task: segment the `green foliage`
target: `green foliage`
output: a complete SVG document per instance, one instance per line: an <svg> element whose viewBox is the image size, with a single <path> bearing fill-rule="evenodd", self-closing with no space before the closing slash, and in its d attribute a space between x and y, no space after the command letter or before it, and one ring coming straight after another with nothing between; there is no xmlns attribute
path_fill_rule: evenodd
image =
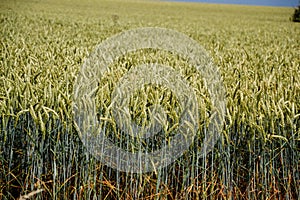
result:
<svg viewBox="0 0 300 200"><path fill-rule="evenodd" d="M292 17L292 21L295 22L300 22L300 4L295 10L293 16Z"/></svg>

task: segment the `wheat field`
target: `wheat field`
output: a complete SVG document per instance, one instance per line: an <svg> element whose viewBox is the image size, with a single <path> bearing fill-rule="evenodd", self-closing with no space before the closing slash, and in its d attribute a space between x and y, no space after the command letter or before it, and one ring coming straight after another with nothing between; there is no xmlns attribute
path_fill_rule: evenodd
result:
<svg viewBox="0 0 300 200"><path fill-rule="evenodd" d="M55 0L1 0L0 6L0 199L118 199L299 199L300 193L300 25L289 20L293 12L291 8L185 3L138 0L89 0L82 2L78 0L59 1ZM160 27L176 30L192 38L207 50L221 74L226 92L226 116L220 139L216 143L212 152L203 157L199 155L206 117L199 117L199 134L187 152L170 165L154 172L138 174L121 172L102 164L88 152L80 139L74 120L74 114L72 109L74 84L85 58L104 40L123 31L142 27ZM195 91L200 110L205 113L209 108L209 96L200 77L192 70L188 70L185 61L167 52L145 50L126 55L115 62L110 73L100 82L97 94L97 107L106 108L110 100L110 92L117 82L133 65L150 62L154 58L162 63L166 63L182 73ZM169 111L170 127L178 122L178 117L174 111L178 106L178 101L167 88L148 86L134 94L130 101L132 108L132 117L139 123L144 123L147 113L146 102L154 102L162 96L162 105ZM105 110L101 110L98 114L103 114Z"/></svg>

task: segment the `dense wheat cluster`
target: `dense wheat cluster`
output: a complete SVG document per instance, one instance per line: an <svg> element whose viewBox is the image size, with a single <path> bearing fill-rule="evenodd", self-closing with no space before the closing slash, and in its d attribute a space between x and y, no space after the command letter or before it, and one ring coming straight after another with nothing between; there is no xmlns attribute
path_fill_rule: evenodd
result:
<svg viewBox="0 0 300 200"><path fill-rule="evenodd" d="M116 0L63 1L51 0L29 1L7 1L0 1L0 199L13 199L37 190L34 199L227 199L297 199L300 194L300 25L289 21L293 9L283 8L163 2L152 1ZM96 45L113 35L136 27L161 27L173 29L188 35L205 48L219 68L226 90L227 112L221 137L212 151L205 158L199 155L210 107L210 98L200 74L196 72L192 66L188 66L183 58L163 51L147 50L127 54L115 61L106 75L100 82L96 98L99 118L105 119L110 124L110 137L125 147L135 148L135 142L121 137L116 129L113 119L105 118L106 107L110 102L110 92L130 68L138 64L156 62L166 64L179 71L196 93L200 113L198 121L199 131L190 149L175 162L167 167L151 173L133 174L117 171L102 164L86 151L75 128L72 106L74 83L85 58L93 51ZM146 124L150 106L158 102L167 112L168 124L164 125L167 133L171 133L178 123L178 113L181 112L177 97L168 88L152 85L145 85L130 98L131 117L137 124ZM145 146L145 150L159 147L163 139L157 137L152 146Z"/></svg>

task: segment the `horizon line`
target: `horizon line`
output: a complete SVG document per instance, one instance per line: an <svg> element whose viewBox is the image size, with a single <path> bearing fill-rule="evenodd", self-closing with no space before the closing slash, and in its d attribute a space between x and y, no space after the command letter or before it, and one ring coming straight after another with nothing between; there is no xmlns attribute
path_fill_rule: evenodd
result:
<svg viewBox="0 0 300 200"><path fill-rule="evenodd" d="M292 5L280 4L278 5L274 4L258 3L252 2L254 3L240 2L235 2L237 1L229 2L224 2L224 0L216 0L212 1L206 0L163 0L161 1L174 2L191 3L196 3L213 4L230 5L236 5L253 6L271 7L280 7L291 8L295 8L299 6L300 6L300 1L298 5Z"/></svg>

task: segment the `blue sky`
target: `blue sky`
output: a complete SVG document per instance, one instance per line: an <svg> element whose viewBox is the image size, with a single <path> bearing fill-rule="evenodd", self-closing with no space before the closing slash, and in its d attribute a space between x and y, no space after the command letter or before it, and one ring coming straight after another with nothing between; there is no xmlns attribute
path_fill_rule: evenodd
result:
<svg viewBox="0 0 300 200"><path fill-rule="evenodd" d="M175 0L173 1L191 2L198 2L215 3L232 4L236 4L253 5L272 6L278 6L291 7L295 7L299 4L299 0Z"/></svg>

